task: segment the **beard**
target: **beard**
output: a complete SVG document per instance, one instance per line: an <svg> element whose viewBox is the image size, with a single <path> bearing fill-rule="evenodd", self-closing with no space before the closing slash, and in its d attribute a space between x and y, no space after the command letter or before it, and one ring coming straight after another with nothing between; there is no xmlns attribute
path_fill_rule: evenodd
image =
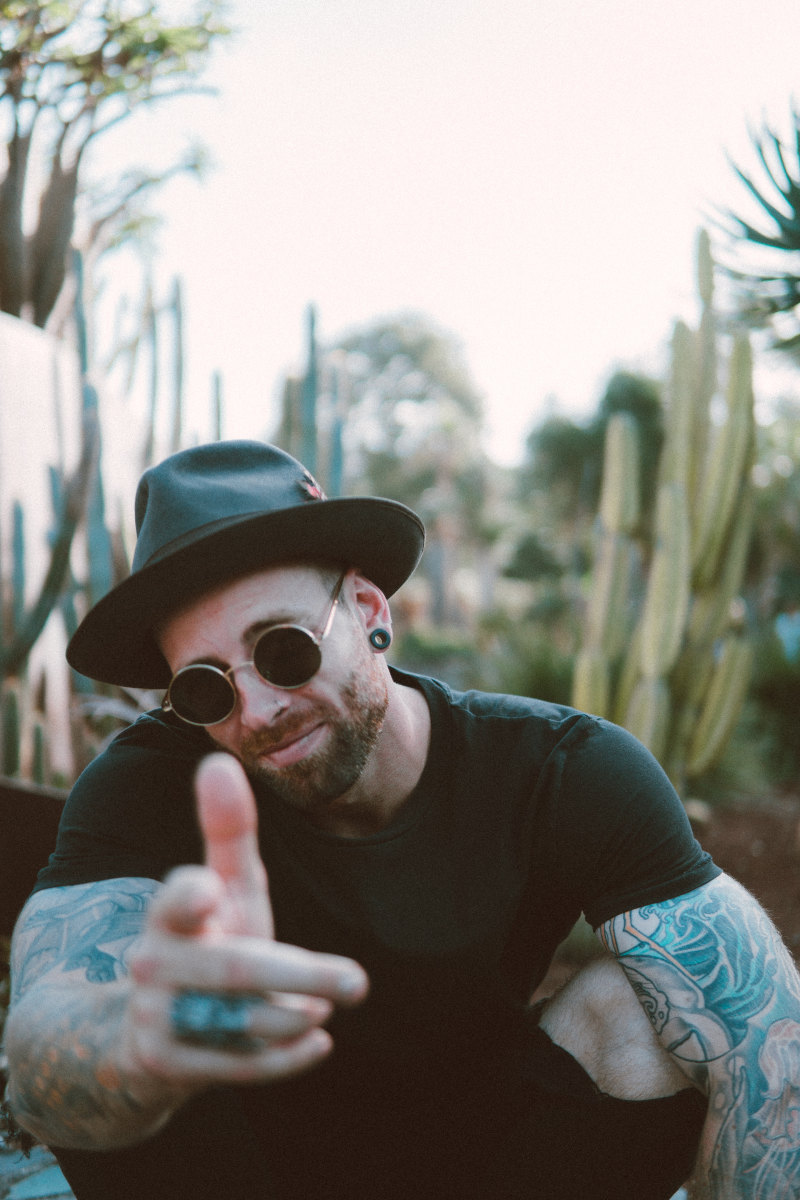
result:
<svg viewBox="0 0 800 1200"><path fill-rule="evenodd" d="M388 706L388 689L384 678L354 672L342 687L339 706L319 702L303 712L292 715L275 727L248 735L242 742L238 756L253 782L266 787L282 801L310 815L325 810L353 787L362 774L380 734ZM324 746L296 763L280 768L263 763L260 756L288 736L308 729L310 723L320 719L327 723L328 735Z"/></svg>

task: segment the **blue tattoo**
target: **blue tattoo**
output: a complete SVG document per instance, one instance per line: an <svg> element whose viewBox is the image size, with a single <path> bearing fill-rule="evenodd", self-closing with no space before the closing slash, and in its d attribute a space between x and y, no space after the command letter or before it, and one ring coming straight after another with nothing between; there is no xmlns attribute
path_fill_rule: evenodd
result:
<svg viewBox="0 0 800 1200"><path fill-rule="evenodd" d="M734 881L724 876L696 891L670 901L624 912L606 923L599 932L604 944L618 958L663 1044L688 1074L709 1092L709 1109L692 1195L701 1200L790 1200L800 1196L800 976L775 927L757 903Z"/></svg>

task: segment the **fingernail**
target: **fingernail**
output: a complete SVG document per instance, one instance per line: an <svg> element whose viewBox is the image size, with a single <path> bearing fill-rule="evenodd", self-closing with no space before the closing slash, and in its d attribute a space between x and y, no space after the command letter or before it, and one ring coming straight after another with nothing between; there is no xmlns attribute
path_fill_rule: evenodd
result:
<svg viewBox="0 0 800 1200"><path fill-rule="evenodd" d="M346 973L340 981L338 992L341 999L348 1001L354 1001L362 998L366 992L369 984L368 979L364 972L360 970L354 970Z"/></svg>

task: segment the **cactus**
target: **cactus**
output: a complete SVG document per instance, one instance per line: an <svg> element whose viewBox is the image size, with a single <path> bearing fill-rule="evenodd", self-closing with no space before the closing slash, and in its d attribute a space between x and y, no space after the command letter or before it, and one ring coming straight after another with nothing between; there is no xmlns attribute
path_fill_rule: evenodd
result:
<svg viewBox="0 0 800 1200"><path fill-rule="evenodd" d="M662 759L666 749L670 720L670 699L668 687L662 678L642 676L636 684L627 709L625 725L628 729L647 746L657 758Z"/></svg>
<svg viewBox="0 0 800 1200"><path fill-rule="evenodd" d="M639 453L635 422L629 414L617 413L609 419L606 437L606 460L595 533L595 573L587 601L585 645L576 658L573 682L573 701L577 707L601 715L608 715L611 703L611 664L622 651L627 633L626 616L635 560L635 547L630 535L639 521Z"/></svg>
<svg viewBox="0 0 800 1200"><path fill-rule="evenodd" d="M711 421L711 401L716 392L717 342L713 307L713 268L707 234L701 230L697 248L697 275L702 314L697 331L678 321L673 333L667 395L667 432L661 456L653 526L639 559L645 566L639 589L629 583L636 568L637 511L631 500L638 478L630 428L610 420L606 437L604 472L583 645L574 664L573 704L626 725L662 761L679 791L718 760L733 730L745 697L752 667L752 649L741 633L731 628L731 609L742 583L753 518L753 499L750 476L754 447L754 430L751 351L745 336L735 337L727 364L726 419L717 429Z"/></svg>
<svg viewBox="0 0 800 1200"><path fill-rule="evenodd" d="M22 723L22 711L21 684L15 680L9 680L2 687L2 775L12 777L19 775L21 767Z"/></svg>
<svg viewBox="0 0 800 1200"><path fill-rule="evenodd" d="M729 738L737 721L750 679L753 662L753 646L738 635L730 635L723 641L687 752L686 773L690 778L699 775L716 761Z"/></svg>
<svg viewBox="0 0 800 1200"><path fill-rule="evenodd" d="M31 777L34 783L41 785L47 784L50 775L48 759L46 724L41 715L37 715L34 720L32 731L33 753L31 771Z"/></svg>
<svg viewBox="0 0 800 1200"><path fill-rule="evenodd" d="M602 715L608 711L610 700L609 662L607 656L600 650L585 646L577 654L574 667L572 696L575 706L585 711Z"/></svg>
<svg viewBox="0 0 800 1200"><path fill-rule="evenodd" d="M646 679L661 679L668 674L676 661L681 645L689 606L690 592L690 529L685 486L677 483L662 483L659 488L655 516L655 535L646 593L641 618L640 670Z"/></svg>
<svg viewBox="0 0 800 1200"><path fill-rule="evenodd" d="M85 315L82 298L82 265L80 255L75 254L74 263L78 286L75 307L77 341L82 383L81 446L79 462L72 477L63 489L63 498L56 531L51 540L50 559L38 596L30 608L19 612L10 641L0 648L0 678L15 676L21 671L50 614L58 603L69 577L70 552L75 533L87 510L91 489L96 480L99 455L99 418L96 392L87 379L87 352ZM15 540L15 558L23 563L24 542ZM23 565L15 567L15 574L24 586Z"/></svg>
<svg viewBox="0 0 800 1200"><path fill-rule="evenodd" d="M221 441L223 437L224 411L224 400L222 374L218 371L214 371L212 378L211 419L211 441Z"/></svg>
<svg viewBox="0 0 800 1200"><path fill-rule="evenodd" d="M343 404L344 397L342 396L344 375L344 370L340 361L336 360L331 365L330 378L331 423L327 487L328 493L332 498L341 496L343 491L344 462L343 431L344 427Z"/></svg>
<svg viewBox="0 0 800 1200"><path fill-rule="evenodd" d="M98 444L98 427L96 414L85 410L83 421L83 444L79 465L67 486L57 534L52 545L49 564L36 601L24 614L9 642L0 648L0 677L14 676L19 673L51 612L59 600L68 573L70 549L74 535L86 507L89 486L94 473Z"/></svg>
<svg viewBox="0 0 800 1200"><path fill-rule="evenodd" d="M174 326L173 404L172 423L170 438L170 453L174 453L181 449L183 437L184 408L184 317L182 289L179 280L175 279L173 295L169 305Z"/></svg>
<svg viewBox="0 0 800 1200"><path fill-rule="evenodd" d="M637 427L634 419L629 413L616 413L609 419L606 435L605 464L599 506L600 527L612 534L630 534L636 527L640 518L639 471L639 447Z"/></svg>
<svg viewBox="0 0 800 1200"><path fill-rule="evenodd" d="M305 374L302 381L300 398L301 418L301 460L313 475L317 470L317 415L318 377L318 359L316 337L316 316L314 308L310 305L307 316L307 361Z"/></svg>

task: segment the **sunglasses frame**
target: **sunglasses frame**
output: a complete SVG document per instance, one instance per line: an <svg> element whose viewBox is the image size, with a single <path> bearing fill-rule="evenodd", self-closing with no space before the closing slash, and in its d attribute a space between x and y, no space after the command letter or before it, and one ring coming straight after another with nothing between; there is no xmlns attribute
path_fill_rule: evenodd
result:
<svg viewBox="0 0 800 1200"><path fill-rule="evenodd" d="M347 571L340 574L332 594L329 608L321 632L317 633L297 623L283 623L271 626L262 631L253 643L253 657L224 670L210 663L191 663L175 672L171 679L161 705L162 711L174 713L180 720L198 727L207 727L219 724L228 719L236 707L238 692L234 677L236 672L246 667L252 667L261 681L281 690L296 690L306 685L319 671L321 664L321 643L330 635ZM300 632L307 636L320 652L320 662L307 678L295 684L280 684L264 676L255 664L256 650L262 639L281 630L291 630ZM231 694L231 705L225 715L212 721L196 721L184 716L174 708L171 698L172 687L182 674L199 669L210 672L222 679L229 685Z"/></svg>

